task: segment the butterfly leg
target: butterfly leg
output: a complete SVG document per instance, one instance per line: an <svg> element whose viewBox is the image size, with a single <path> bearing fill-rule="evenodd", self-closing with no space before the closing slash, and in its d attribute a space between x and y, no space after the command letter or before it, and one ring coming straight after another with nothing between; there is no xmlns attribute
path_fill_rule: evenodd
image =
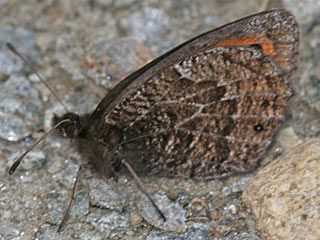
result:
<svg viewBox="0 0 320 240"><path fill-rule="evenodd" d="M164 221L166 221L166 218L154 201L151 197L147 192L144 187L142 182L136 173L132 168L129 163L124 160L122 160L122 164L124 164L127 168L130 173L138 186L140 189L147 197L157 211Z"/></svg>
<svg viewBox="0 0 320 240"><path fill-rule="evenodd" d="M76 179L73 186L71 197L69 204L65 212L62 220L58 228L57 232L59 232L63 229L62 228L66 222L69 216L71 209L72 205L74 204L75 198L75 193L80 177L80 173L83 168L91 168L94 166L90 164L82 164L81 166L80 164L76 177Z"/></svg>

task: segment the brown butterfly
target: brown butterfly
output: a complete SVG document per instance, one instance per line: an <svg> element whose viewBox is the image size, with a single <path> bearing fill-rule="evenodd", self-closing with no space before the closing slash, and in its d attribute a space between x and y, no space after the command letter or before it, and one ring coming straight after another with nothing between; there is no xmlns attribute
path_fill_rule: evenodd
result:
<svg viewBox="0 0 320 240"><path fill-rule="evenodd" d="M254 168L269 146L280 124L285 118L285 113L288 100L292 94L289 84L297 65L299 38L298 26L293 16L285 10L274 10L250 16L201 35L182 44L132 74L123 80L106 95L93 113L80 116L70 112L60 117L54 116L54 124L66 119L72 119L72 123L65 123L60 127L67 137L74 138L76 147L96 168L103 175L109 176L121 163L124 158L136 172L153 175L164 175L203 178L210 178L227 176L236 172L244 172Z"/></svg>
<svg viewBox="0 0 320 240"><path fill-rule="evenodd" d="M110 177L124 164L132 174L141 174L206 179L225 177L237 173L247 172L257 167L259 161L266 152L286 115L287 103L292 94L290 83L297 68L299 41L299 28L293 15L285 10L272 10L253 15L236 21L193 38L161 56L124 79L107 94L92 113L81 116L69 112L61 116L54 116L53 122L65 137L74 138L73 145L102 176Z"/></svg>

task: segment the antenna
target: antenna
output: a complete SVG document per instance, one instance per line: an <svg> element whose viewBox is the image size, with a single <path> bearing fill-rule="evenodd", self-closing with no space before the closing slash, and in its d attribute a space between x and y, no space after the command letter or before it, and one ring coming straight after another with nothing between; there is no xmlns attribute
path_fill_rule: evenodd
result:
<svg viewBox="0 0 320 240"><path fill-rule="evenodd" d="M9 174L12 175L23 159L28 153L42 141L49 135L57 128L62 124L66 122L71 122L71 120L67 119L65 119L59 122L47 132L40 137L36 142L21 155L13 164L10 168L9 170Z"/></svg>
<svg viewBox="0 0 320 240"><path fill-rule="evenodd" d="M65 105L60 99L57 95L51 88L48 84L37 71L23 55L19 52L16 49L12 44L7 42L6 44L7 48L20 58L39 78L41 81L48 89L52 94L58 101L63 107L67 113L68 112L69 112L68 108Z"/></svg>

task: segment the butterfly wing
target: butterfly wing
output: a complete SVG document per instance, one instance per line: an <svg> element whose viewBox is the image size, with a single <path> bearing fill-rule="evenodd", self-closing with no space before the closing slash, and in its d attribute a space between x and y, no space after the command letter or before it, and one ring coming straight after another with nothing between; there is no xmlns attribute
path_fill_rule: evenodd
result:
<svg viewBox="0 0 320 240"><path fill-rule="evenodd" d="M238 172L245 172L254 168L269 146L285 116L288 100L292 94L290 82L297 67L299 40L299 32L297 24L293 16L285 10L273 10L250 16L201 35L175 48L124 79L103 99L90 117L90 128L94 135L94 139L111 147L112 151L118 153L130 163L136 171L157 174L205 178L223 177Z"/></svg>

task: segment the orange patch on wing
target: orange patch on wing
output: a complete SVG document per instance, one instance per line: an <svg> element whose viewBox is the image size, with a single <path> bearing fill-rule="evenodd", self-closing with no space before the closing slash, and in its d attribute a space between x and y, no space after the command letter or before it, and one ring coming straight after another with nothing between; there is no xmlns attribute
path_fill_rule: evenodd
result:
<svg viewBox="0 0 320 240"><path fill-rule="evenodd" d="M218 47L237 46L241 46L260 45L262 49L262 50L265 55L273 56L276 54L275 51L274 47L273 42L268 41L268 43L265 38L259 37L248 37L250 38L240 39L231 39L224 41L221 42L216 45Z"/></svg>

